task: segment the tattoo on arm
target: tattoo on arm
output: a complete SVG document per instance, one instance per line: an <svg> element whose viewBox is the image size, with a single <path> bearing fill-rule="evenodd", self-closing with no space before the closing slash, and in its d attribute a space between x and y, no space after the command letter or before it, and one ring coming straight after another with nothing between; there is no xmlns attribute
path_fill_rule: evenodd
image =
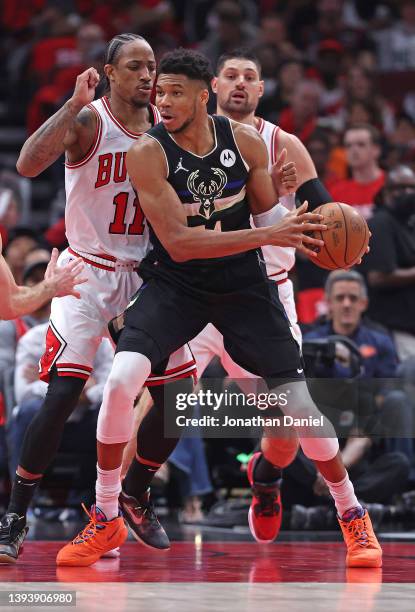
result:
<svg viewBox="0 0 415 612"><path fill-rule="evenodd" d="M19 161L22 165L39 173L53 163L65 150L65 138L70 130L75 130L78 124L87 129L91 124L92 120L91 111L84 107L78 115L68 101L64 106L60 109L51 117L33 134L29 138L25 143L20 154Z"/></svg>

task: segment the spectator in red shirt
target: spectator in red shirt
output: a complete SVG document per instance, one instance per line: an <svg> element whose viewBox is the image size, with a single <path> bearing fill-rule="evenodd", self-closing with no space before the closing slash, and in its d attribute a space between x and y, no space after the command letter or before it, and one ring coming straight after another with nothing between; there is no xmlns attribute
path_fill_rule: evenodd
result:
<svg viewBox="0 0 415 612"><path fill-rule="evenodd" d="M292 106L283 110L280 114L278 123L282 130L295 134L305 145L316 128L322 90L321 86L315 81L309 80L303 80L297 86L292 97Z"/></svg>
<svg viewBox="0 0 415 612"><path fill-rule="evenodd" d="M356 124L345 131L344 146L346 150L347 159L351 172L351 178L340 181L330 187L333 201L340 201L355 206L365 218L371 217L375 194L383 187L385 180L384 172L379 165L379 159L381 152L379 131L371 124Z"/></svg>

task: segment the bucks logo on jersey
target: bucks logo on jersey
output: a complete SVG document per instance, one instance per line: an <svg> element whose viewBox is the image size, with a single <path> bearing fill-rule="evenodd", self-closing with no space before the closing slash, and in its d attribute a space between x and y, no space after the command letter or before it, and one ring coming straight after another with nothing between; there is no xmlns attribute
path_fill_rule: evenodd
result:
<svg viewBox="0 0 415 612"><path fill-rule="evenodd" d="M212 149L206 154L202 156L182 148L167 131L162 122L155 126L146 134L157 140L164 152L168 170L167 179L182 204L188 227L225 232L250 228L250 210L247 198L246 187L249 171L248 166L242 157L236 143L230 120L223 116L213 116L209 119L213 127L214 143ZM170 258L150 225L151 240L153 247L153 255L166 259Z"/></svg>
<svg viewBox="0 0 415 612"><path fill-rule="evenodd" d="M193 197L195 202L201 202L199 209L199 215L207 219L209 219L215 211L215 200L221 197L223 190L227 183L227 175L221 168L212 168L213 176L209 179L201 178L198 170L193 171L188 177L187 182L187 186Z"/></svg>

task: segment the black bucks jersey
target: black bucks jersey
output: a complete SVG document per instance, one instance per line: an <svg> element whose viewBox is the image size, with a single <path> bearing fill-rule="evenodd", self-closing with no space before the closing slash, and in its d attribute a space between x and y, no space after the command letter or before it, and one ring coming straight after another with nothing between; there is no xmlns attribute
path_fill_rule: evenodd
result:
<svg viewBox="0 0 415 612"><path fill-rule="evenodd" d="M141 263L139 271L145 281L131 302L125 316L125 326L116 351L141 351L155 364L162 361L176 349L199 334L210 321L223 336L225 349L239 365L256 375L270 380L269 388L276 386L273 378L282 374L285 381L304 378L298 347L291 333L287 317L279 300L277 284L268 279L260 249L226 257L174 262L157 238L156 232L150 231L153 249ZM161 122L146 134L158 141L165 154L168 167L168 180L177 194L186 213L188 225L196 232L230 231L250 228L250 211L246 195L246 185L249 170L239 152L229 119L215 115L208 120L213 121L215 139L213 149L206 156L198 156L179 147Z"/></svg>
<svg viewBox="0 0 415 612"><path fill-rule="evenodd" d="M204 156L199 156L181 148L161 123L148 131L147 135L158 141L165 154L168 167L168 180L177 194L185 210L189 227L199 227L199 231L230 231L250 228L250 211L246 196L246 183L249 170L238 149L229 119L221 116L212 116L215 142L212 150ZM150 234L153 247L151 258L157 259L175 267L193 269L201 265L213 265L240 257L241 255L200 260L192 260L182 263L173 262L153 231L150 227Z"/></svg>

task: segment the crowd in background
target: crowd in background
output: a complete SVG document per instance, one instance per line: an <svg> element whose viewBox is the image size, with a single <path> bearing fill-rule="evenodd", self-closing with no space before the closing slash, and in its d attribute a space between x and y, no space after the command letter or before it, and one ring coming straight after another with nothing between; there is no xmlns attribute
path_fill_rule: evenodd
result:
<svg viewBox="0 0 415 612"><path fill-rule="evenodd" d="M400 375L406 384L401 396L380 392L382 410L390 404L410 432L413 407L411 385L415 384L415 97L415 3L410 0L208 0L33 0L29 2L4 1L0 20L3 73L0 89L0 229L5 257L18 283L34 283L41 277L51 247L65 248L64 212L64 167L61 159L33 182L17 176L14 165L22 142L70 97L77 74L92 65L102 74L105 43L118 32L136 32L146 37L158 59L167 51L182 45L200 49L214 64L221 54L240 46L253 50L261 61L265 90L257 114L297 135L308 148L320 176L335 200L355 205L368 220L372 231L371 250L360 269L364 276L338 281L359 290L355 300L335 298L335 284L327 286L327 273L299 255L292 277L295 282L298 314L313 351L312 339L343 334L359 348L366 377L391 378ZM0 322L0 352L2 461L4 474L15 469L17 450L27 422L46 392L35 371L49 310L48 306L15 322ZM362 487L366 502L389 504L415 486L414 446L411 438L392 441L380 436L378 444L367 444L360 449L358 477L370 472L372 481L390 494L377 497ZM194 496L242 482L244 460L236 461L254 448L253 440L230 445L209 440L206 445L209 475L204 474L200 488L192 486L191 458L201 451L186 441L170 466L170 477L178 472L177 482L186 482L183 496L193 500L188 509L192 517L201 515ZM324 506L326 490L300 454L287 476L286 502L298 511L293 524L314 524L301 508ZM75 422L87 419L90 437L83 443L88 465L94 465L94 420L111 358L110 347L103 347L93 377L86 387ZM341 368L341 347L337 343L328 376L348 377L351 371ZM381 361L387 346L388 366L383 362L371 369L368 359ZM354 313L354 324L345 327L341 318ZM74 441L69 435L68 450L74 453ZM393 462L384 467L386 453ZM386 486L387 478L400 487ZM215 110L213 95L210 110Z"/></svg>

